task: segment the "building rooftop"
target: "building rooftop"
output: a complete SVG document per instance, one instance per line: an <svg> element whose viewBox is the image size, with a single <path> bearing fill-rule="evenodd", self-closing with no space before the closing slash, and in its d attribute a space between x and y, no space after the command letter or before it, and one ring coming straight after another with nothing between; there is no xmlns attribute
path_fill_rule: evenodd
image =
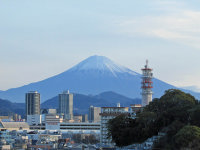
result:
<svg viewBox="0 0 200 150"><path fill-rule="evenodd" d="M27 93L39 93L36 91L30 91Z"/></svg>
<svg viewBox="0 0 200 150"><path fill-rule="evenodd" d="M130 108L128 107L100 107L103 108Z"/></svg>
<svg viewBox="0 0 200 150"><path fill-rule="evenodd" d="M7 129L12 128L29 128L29 127L28 123L24 122L0 122L0 123L3 127Z"/></svg>

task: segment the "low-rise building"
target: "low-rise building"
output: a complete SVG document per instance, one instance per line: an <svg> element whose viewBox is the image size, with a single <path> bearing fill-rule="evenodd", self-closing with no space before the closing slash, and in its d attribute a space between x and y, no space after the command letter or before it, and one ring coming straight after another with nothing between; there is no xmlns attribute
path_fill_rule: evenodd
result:
<svg viewBox="0 0 200 150"><path fill-rule="evenodd" d="M60 128L60 130L73 131L77 131L77 132L85 130L96 131L98 131L96 132L100 131L100 123L81 123L83 122L79 123L63 123L65 122L61 123Z"/></svg>
<svg viewBox="0 0 200 150"><path fill-rule="evenodd" d="M46 130L59 130L60 128L60 123L64 122L63 121L62 117L61 119L59 115L51 114L46 114L45 122L45 126Z"/></svg>
<svg viewBox="0 0 200 150"><path fill-rule="evenodd" d="M130 113L132 118L134 119L136 116L137 112L142 111L143 108L141 104L134 104L130 106Z"/></svg>
<svg viewBox="0 0 200 150"><path fill-rule="evenodd" d="M42 123L42 115L36 115L38 114L34 115L27 115L27 123L30 125L38 125Z"/></svg>
<svg viewBox="0 0 200 150"><path fill-rule="evenodd" d="M6 129L11 131L14 130L29 130L29 126L27 122L6 122L0 121L0 129Z"/></svg>
<svg viewBox="0 0 200 150"><path fill-rule="evenodd" d="M74 115L73 118L73 122L82 122L82 115Z"/></svg>
<svg viewBox="0 0 200 150"><path fill-rule="evenodd" d="M106 145L114 145L114 143L112 143L112 139L107 137L108 130L107 128L107 124L109 120L114 118L121 114L126 113L128 114L129 112L129 107L120 107L120 105L117 106L119 107L102 107L100 115L101 115L101 138L100 140L101 144Z"/></svg>

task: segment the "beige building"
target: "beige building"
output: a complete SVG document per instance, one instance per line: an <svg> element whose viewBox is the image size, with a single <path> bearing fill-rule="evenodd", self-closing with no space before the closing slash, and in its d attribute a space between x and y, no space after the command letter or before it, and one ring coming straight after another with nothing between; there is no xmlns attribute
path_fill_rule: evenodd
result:
<svg viewBox="0 0 200 150"><path fill-rule="evenodd" d="M73 118L73 122L82 122L82 115L74 115Z"/></svg>
<svg viewBox="0 0 200 150"><path fill-rule="evenodd" d="M0 116L0 120L5 119L10 119L10 116Z"/></svg>
<svg viewBox="0 0 200 150"><path fill-rule="evenodd" d="M90 106L89 110L88 121L91 122L100 122L101 120L101 116L100 115L101 111L101 107L98 107Z"/></svg>
<svg viewBox="0 0 200 150"><path fill-rule="evenodd" d="M140 104L134 104L130 106L131 108L131 112L136 113L141 110L142 110L142 105Z"/></svg>
<svg viewBox="0 0 200 150"><path fill-rule="evenodd" d="M0 121L0 129L6 129L11 131L12 130L29 130L29 126L28 123L24 122L4 122Z"/></svg>

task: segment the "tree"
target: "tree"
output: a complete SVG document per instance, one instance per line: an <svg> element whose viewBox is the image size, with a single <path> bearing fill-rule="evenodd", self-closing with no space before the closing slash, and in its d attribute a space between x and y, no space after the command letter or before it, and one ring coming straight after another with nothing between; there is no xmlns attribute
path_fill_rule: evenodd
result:
<svg viewBox="0 0 200 150"><path fill-rule="evenodd" d="M195 125L200 127L200 105L198 105L188 111L189 113L189 121L191 125Z"/></svg>
<svg viewBox="0 0 200 150"><path fill-rule="evenodd" d="M188 125L184 127L174 136L174 147L176 147L178 149L200 149L200 128L196 126L190 126Z"/></svg>
<svg viewBox="0 0 200 150"><path fill-rule="evenodd" d="M133 125L134 127L135 121L135 120L130 118L130 116L126 114L122 114L113 119L109 120L107 125L108 131L108 137L112 137L112 139L116 144L116 145L120 147L122 146L131 144L132 140L130 133L130 130L129 130Z"/></svg>
<svg viewBox="0 0 200 150"><path fill-rule="evenodd" d="M190 123L195 125L200 126L200 106L198 101L192 96L179 90L175 89L171 89L166 91L164 95L160 98L155 99L140 112L137 114L135 119L132 119L126 115L122 115L117 117L113 119L108 122L109 136L111 136L113 140L117 146L124 146L135 143L141 143L153 136L158 134L158 132L165 132L167 135L161 138L157 145L158 148L167 149L173 149L174 143L172 139L177 139L178 136L174 136L178 134L179 130ZM196 142L194 139L193 143ZM192 144L191 143L186 144Z"/></svg>
<svg viewBox="0 0 200 150"><path fill-rule="evenodd" d="M198 103L198 102L194 97L189 94L188 94L176 89L169 89L171 90L167 90L163 96L159 99L156 99L144 108L144 112L146 111L155 112L157 116L156 123L157 129L160 130L161 130L172 123L176 120L181 121L179 122L187 123L189 119L189 113L187 110L191 109L197 105Z"/></svg>
<svg viewBox="0 0 200 150"><path fill-rule="evenodd" d="M174 122L165 128L164 128L162 132L165 132L166 134L165 136L161 137L159 141L154 144L154 148L156 149L169 150L173 150L174 148L173 141L174 143L174 138L173 138L181 128L185 126L185 124L177 120L174 121Z"/></svg>

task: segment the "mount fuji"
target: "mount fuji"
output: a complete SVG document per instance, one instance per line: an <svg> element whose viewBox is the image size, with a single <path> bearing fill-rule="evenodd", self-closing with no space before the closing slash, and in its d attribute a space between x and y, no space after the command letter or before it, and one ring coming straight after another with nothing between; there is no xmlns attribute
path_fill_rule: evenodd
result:
<svg viewBox="0 0 200 150"><path fill-rule="evenodd" d="M26 85L17 88L13 88L6 91L0 91L0 97L4 99L8 99L14 102L25 102L25 93L35 90L40 93L42 98L42 102L53 97L57 95L63 91L69 89L71 93L75 93L96 95L103 92L108 91L112 91L131 98L140 98L141 88L140 89L141 83L141 74L140 74L120 65L115 63L106 57L102 56L96 56L96 55L88 58L76 65L70 69L62 73L44 80ZM165 90L172 88L177 88L174 86L166 83L158 79L155 78L153 79L154 85L153 91L154 93L153 97L159 97L163 94ZM200 93L196 93L188 90L182 90L189 93L198 98L200 97Z"/></svg>

